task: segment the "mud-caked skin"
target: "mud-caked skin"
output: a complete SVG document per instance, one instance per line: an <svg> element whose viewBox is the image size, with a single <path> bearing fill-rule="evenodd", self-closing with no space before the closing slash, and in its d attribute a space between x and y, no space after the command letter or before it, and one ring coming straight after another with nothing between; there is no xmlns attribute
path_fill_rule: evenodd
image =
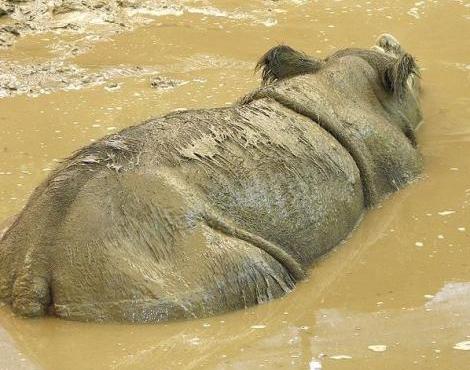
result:
<svg viewBox="0 0 470 370"><path fill-rule="evenodd" d="M0 300L11 305L16 313L26 316L55 315L72 320L151 322L205 316L254 305L286 294L303 278L314 260L335 246L351 232L367 208L375 205L388 194L417 178L421 169L421 158L416 148L415 130L420 120L418 69L413 59L391 35L383 35L372 49L344 49L323 60L316 60L284 45L269 50L258 63L263 75L263 85L231 107L173 113L126 129L81 149L68 159L37 188L24 209L4 234L0 242Z"/></svg>

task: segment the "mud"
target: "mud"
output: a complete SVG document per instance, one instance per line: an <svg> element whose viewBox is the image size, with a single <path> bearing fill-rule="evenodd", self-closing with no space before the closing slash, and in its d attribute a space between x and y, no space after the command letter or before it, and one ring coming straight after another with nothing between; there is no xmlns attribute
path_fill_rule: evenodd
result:
<svg viewBox="0 0 470 370"><path fill-rule="evenodd" d="M199 12L153 16L152 21L127 32L110 34L99 30L89 34L63 30L15 37L15 44L1 52L2 61L33 65L59 59L90 71L139 66L156 70L158 75L112 77L101 85L89 84L78 90L55 89L33 98L23 93L0 99L0 220L19 211L30 193L62 157L93 139L151 116L183 108L224 106L259 84L252 71L256 59L275 43L282 42L315 55L326 55L337 47L367 45L382 32L391 32L416 55L423 70L423 108L425 119L417 138L425 160L425 178L383 202L382 206L369 213L353 237L312 268L310 280L300 285L286 298L247 310L203 320L155 326L101 325L71 323L53 319L23 320L12 316L7 308L0 311L0 369L249 369L253 368L280 369L465 369L470 360L468 346L470 331L470 226L469 131L470 48L464 36L470 33L470 8L466 2L401 1L373 3L364 1L314 2L303 1L251 2L247 4L228 0L186 3ZM149 83L155 77L188 82L170 89L153 89ZM76 55L64 53L74 47L81 49ZM1 25L11 21L4 17Z"/></svg>
<svg viewBox="0 0 470 370"><path fill-rule="evenodd" d="M47 94L57 90L69 90L105 84L108 80L126 76L158 75L157 71L134 65L96 71L78 66L69 60L75 56L89 52L97 42L109 40L113 35L130 31L153 21L153 17L161 15L182 16L185 12L202 13L211 13L211 9L184 6L185 1L135 1L131 0L105 1L95 0L77 1L73 0L37 1L14 1L0 1L0 48L7 49L11 47L23 36L31 36L33 40L28 40L34 48L46 48L45 61L41 63L36 59L34 64L27 64L17 61L15 51L11 51L12 58L0 61L0 97L24 94L35 97L41 94ZM163 77L153 77L150 82L153 87L164 90L180 85L183 81L173 81ZM112 89L118 87L114 82L108 87ZM215 17L225 15L216 13Z"/></svg>
<svg viewBox="0 0 470 370"><path fill-rule="evenodd" d="M33 33L41 33L51 31L68 31L81 33L90 32L92 27L97 26L96 33L105 34L119 33L124 29L131 29L136 25L150 21L143 17L135 17L137 10L147 10L153 12L163 12L180 11L180 2L160 0L152 1L115 0L111 1L93 0L56 0L52 1L40 0L1 0L0 5L0 16L7 19L2 22L7 23L0 28L0 46L7 47L11 46L16 42L16 38Z"/></svg>

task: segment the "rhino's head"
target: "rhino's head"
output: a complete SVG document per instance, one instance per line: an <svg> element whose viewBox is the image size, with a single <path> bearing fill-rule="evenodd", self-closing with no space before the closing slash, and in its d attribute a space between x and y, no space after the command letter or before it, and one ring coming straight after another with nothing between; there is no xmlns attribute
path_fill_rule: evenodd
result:
<svg viewBox="0 0 470 370"><path fill-rule="evenodd" d="M383 107L393 119L391 119L404 130L414 130L422 120L419 100L420 88L420 76L419 69L413 56L405 51L394 37L388 34L383 34L377 40L375 45L369 49L350 48L340 50L325 59L317 59L295 50L285 45L280 45L271 49L261 57L256 68L262 70L262 82L264 86L279 80L284 80L298 75L315 74L321 70L327 68L335 63L345 63L345 57L350 68L349 73L358 75L365 70L360 68L360 63L351 62L351 57L358 57L369 64L376 72L373 77L366 77L375 79L373 82L375 94ZM362 93L358 89L357 94Z"/></svg>

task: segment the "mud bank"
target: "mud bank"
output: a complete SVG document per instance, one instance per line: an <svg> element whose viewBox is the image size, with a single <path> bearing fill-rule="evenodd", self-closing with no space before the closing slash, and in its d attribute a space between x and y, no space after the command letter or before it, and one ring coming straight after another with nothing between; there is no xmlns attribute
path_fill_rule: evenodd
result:
<svg viewBox="0 0 470 370"><path fill-rule="evenodd" d="M53 31L88 32L92 27L99 28L109 34L132 29L135 25L148 22L147 18L140 16L136 16L136 9L147 9L157 14L179 9L182 2L174 1L143 1L121 0L102 1L98 0L57 0L51 1L41 0L37 1L19 0L2 0L0 4L0 14L3 24L0 28L0 46L7 47L12 46L19 37L33 33Z"/></svg>
<svg viewBox="0 0 470 370"><path fill-rule="evenodd" d="M49 46L50 53L53 57L46 61L37 63L27 63L13 59L0 61L0 98L22 94L26 94L33 97L59 90L71 90L106 84L109 90L119 89L119 83L110 81L125 77L154 76L150 80L151 87L165 89L177 87L181 83L162 77L154 77L159 73L155 69L138 66L123 66L97 70L92 70L78 66L69 60L76 56L88 52L95 43L109 39L112 35L125 31L131 31L134 27L150 22L151 18L141 15L146 13L157 14L177 11L182 8L178 2L160 1L96 1L92 0L80 1L15 1L0 1L0 48L8 48L14 45L21 37L48 33L59 37L64 34L69 36L69 42L61 40Z"/></svg>
<svg viewBox="0 0 470 370"><path fill-rule="evenodd" d="M78 65L73 61L78 57L91 53L97 45L111 41L116 35L131 31L160 19L175 19L184 16L194 16L204 21L208 18L216 20L223 19L235 23L255 24L268 28L274 26L277 22L274 15L284 13L282 9L273 7L277 2L267 1L264 9L243 6L243 11L237 7L226 7L222 9L212 6L210 1L200 1L194 2L182 0L176 1L155 0L151 1L127 0L100 1L92 0L78 1L74 0L36 1L0 1L0 49L4 51L4 56L0 62L0 98L24 94L34 97L60 90L73 90L100 85L104 85L111 90L119 89L120 84L117 80L127 77L136 77L149 76L148 85L159 91L166 91L182 85L187 82L161 75L155 67L147 67L146 63L97 68L93 65L89 66ZM194 59L194 64L216 65L218 61L204 55L205 60ZM14 46L20 44L20 49L29 51L25 57L20 58ZM155 46L145 44L145 40L139 40L143 48ZM34 52L39 49L43 49L40 54ZM163 27L168 27L167 23L159 25Z"/></svg>

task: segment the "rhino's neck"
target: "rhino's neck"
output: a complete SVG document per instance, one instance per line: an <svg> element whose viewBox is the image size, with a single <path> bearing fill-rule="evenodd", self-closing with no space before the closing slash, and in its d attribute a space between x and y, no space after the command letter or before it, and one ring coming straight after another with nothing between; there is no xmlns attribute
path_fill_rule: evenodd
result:
<svg viewBox="0 0 470 370"><path fill-rule="evenodd" d="M250 100L271 99L292 110L307 117L330 133L352 156L360 172L366 205L373 206L390 193L416 178L421 170L421 157L405 132L394 123L389 121L391 116L384 108L374 92L369 80L360 81L354 80L356 91L351 91L352 87L347 85L350 81L343 78L342 74L327 73L303 76L280 83L268 86L258 90L242 101L247 104Z"/></svg>

